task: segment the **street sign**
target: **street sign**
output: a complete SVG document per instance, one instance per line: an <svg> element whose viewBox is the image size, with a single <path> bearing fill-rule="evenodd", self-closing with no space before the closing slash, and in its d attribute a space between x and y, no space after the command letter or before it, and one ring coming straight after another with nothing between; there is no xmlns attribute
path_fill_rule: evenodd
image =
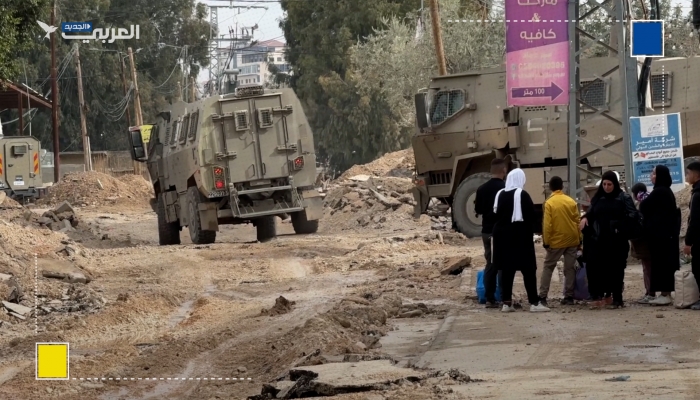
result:
<svg viewBox="0 0 700 400"><path fill-rule="evenodd" d="M567 0L505 0L506 32L506 74L508 106L526 106L569 105L569 49Z"/></svg>
<svg viewBox="0 0 700 400"><path fill-rule="evenodd" d="M562 89L553 82L552 82L550 87L543 87L521 88L516 88L512 89L512 98L525 98L527 97L532 98L545 97L549 97L552 101L558 97L563 93L563 89Z"/></svg>
<svg viewBox="0 0 700 400"><path fill-rule="evenodd" d="M657 58L664 57L664 21L660 20L632 20L630 33L631 37L630 44L631 48L630 51L632 57L648 57Z"/></svg>
<svg viewBox="0 0 700 400"><path fill-rule="evenodd" d="M631 145L634 182L641 182L649 187L653 187L650 175L656 165L666 165L669 169L673 180L672 191L682 190L685 186L685 173L683 157L680 113L674 113L640 117L630 117Z"/></svg>

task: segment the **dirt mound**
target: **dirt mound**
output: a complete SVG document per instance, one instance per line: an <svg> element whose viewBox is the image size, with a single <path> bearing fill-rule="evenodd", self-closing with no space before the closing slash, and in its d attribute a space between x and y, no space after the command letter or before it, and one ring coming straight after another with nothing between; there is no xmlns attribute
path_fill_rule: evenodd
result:
<svg viewBox="0 0 700 400"><path fill-rule="evenodd" d="M127 175L117 178L98 172L79 172L64 175L60 182L49 188L47 197L39 201L38 205L54 205L64 201L67 201L74 205L83 207L90 206L104 206L119 205L139 207L148 206L153 194L151 184L140 176L132 175Z"/></svg>
<svg viewBox="0 0 700 400"><path fill-rule="evenodd" d="M384 177L410 177L412 176L415 163L413 149L407 149L395 152L388 153L377 159L367 164L353 166L341 175L339 179L348 179L357 175L366 175Z"/></svg>
<svg viewBox="0 0 700 400"><path fill-rule="evenodd" d="M272 308L268 309L262 309L260 316L273 316L285 314L291 312L296 302L291 301L291 302L282 296L281 296L276 299L275 304Z"/></svg>

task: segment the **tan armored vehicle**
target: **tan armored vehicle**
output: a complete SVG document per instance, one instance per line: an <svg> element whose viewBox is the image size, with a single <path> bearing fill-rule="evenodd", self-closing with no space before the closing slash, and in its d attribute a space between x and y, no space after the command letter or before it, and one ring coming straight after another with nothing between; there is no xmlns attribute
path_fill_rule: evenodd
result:
<svg viewBox="0 0 700 400"><path fill-rule="evenodd" d="M506 158L525 171L527 178L526 188L539 208L547 197L546 184L553 175L561 176L567 187L568 143L567 107L554 106L520 107L508 108L506 100L504 68L433 77L428 88L416 95L417 131L412 139L416 165L414 195L416 200L415 217L425 212L432 198L451 205L455 228L469 237L480 236L481 219L474 214L474 201L476 189L489 178L490 161L495 157ZM647 111L647 115L681 112L685 160L700 155L700 88L697 84L700 73L700 57L655 60L652 66L650 86L654 111ZM585 168L599 173L609 169L618 171L624 181L623 150L620 125L582 105L581 114L582 128L581 163ZM592 84L583 94L584 102L598 109L609 110L612 116L620 115L620 102L610 100L619 97L620 89L618 73ZM586 85L618 64L618 58L581 59L581 85ZM581 173L581 186L594 185L596 181ZM612 150L594 152L595 148L585 140Z"/></svg>
<svg viewBox="0 0 700 400"><path fill-rule="evenodd" d="M46 188L43 182L40 159L41 147L40 142L37 138L30 136L14 136L4 137L0 130L0 190L4 191L7 195L21 202L39 197L45 193Z"/></svg>
<svg viewBox="0 0 700 400"><path fill-rule="evenodd" d="M290 217L295 232L299 234L316 233L322 212L322 197L315 187L316 163L312 133L298 98L291 89L266 90L260 85L235 88L233 93L209 97L193 103L178 102L159 114L159 121L155 124L129 130L133 157L136 161L147 162L156 197L154 207L157 213L160 245L180 244L180 229L188 227L192 242L198 244L213 243L220 225L251 223L257 228L257 239L264 242L276 236L276 217ZM143 139L147 139L147 150Z"/></svg>

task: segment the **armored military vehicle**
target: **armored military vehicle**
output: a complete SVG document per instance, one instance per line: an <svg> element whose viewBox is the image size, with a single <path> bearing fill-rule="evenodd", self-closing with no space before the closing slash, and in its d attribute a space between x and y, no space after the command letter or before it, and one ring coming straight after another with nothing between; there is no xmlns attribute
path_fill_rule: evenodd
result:
<svg viewBox="0 0 700 400"><path fill-rule="evenodd" d="M134 160L147 162L156 197L153 205L157 213L160 245L179 244L182 227L188 227L192 242L198 244L213 243L220 225L251 223L256 227L258 241L266 241L276 236L276 217L290 216L294 231L298 234L316 233L322 212L322 197L314 185L316 178L316 163L312 133L298 98L291 89L266 90L260 84L237 87L230 83L225 85L231 92L206 98L192 103L180 101L159 114L157 122L151 126L132 128L129 136Z"/></svg>
<svg viewBox="0 0 700 400"><path fill-rule="evenodd" d="M546 184L553 175L561 176L568 186L568 109L560 106L508 107L506 97L506 77L503 67L485 70L437 77L432 79L428 88L416 95L417 129L412 141L415 158L415 217L425 212L432 198L451 205L455 228L469 237L480 236L481 218L475 215L473 204L477 188L489 178L490 161L494 158L505 158L525 171L527 177L526 188L539 208L547 197ZM700 88L697 84L700 73L700 57L655 59L651 72L650 84L654 111L647 111L647 115L681 112L685 160L700 155ZM583 124L581 132L581 166L598 173L609 169L618 171L624 181L623 149L620 124L583 105L580 112ZM581 60L581 86L590 85L582 94L582 101L598 110L608 110L613 117L620 115L620 101L611 101L611 94L621 93L618 75L606 77L606 72L612 70L619 62L617 58L591 58ZM587 174L582 174L582 188L596 183ZM606 147L610 151L596 151L595 145Z"/></svg>
<svg viewBox="0 0 700 400"><path fill-rule="evenodd" d="M23 203L41 197L47 190L43 182L40 162L41 144L37 138L30 136L2 136L0 130L0 190L4 191L8 196Z"/></svg>

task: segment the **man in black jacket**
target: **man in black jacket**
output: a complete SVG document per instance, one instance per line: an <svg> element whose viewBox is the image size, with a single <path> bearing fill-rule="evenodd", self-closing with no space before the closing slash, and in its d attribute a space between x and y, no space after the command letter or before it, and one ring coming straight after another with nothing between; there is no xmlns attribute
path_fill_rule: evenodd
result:
<svg viewBox="0 0 700 400"><path fill-rule="evenodd" d="M501 190L505 188L505 178L507 174L507 164L505 160L501 159L494 159L491 163L491 171L492 178L477 189L475 201L475 213L482 216L482 239L484 247L484 254L486 261L486 266L484 272L484 279L485 293L487 301L486 308L497 308L498 306L495 299L496 281L499 274L493 265L491 259L491 239L493 227L495 223L495 215L493 211L496 194Z"/></svg>
<svg viewBox="0 0 700 400"><path fill-rule="evenodd" d="M688 219L688 223L685 241L684 254L688 255L692 255L692 271L699 288L700 286L700 162L692 162L686 168L686 181L692 185L692 192L689 206L690 212ZM700 300L690 307L694 310L700 310Z"/></svg>

